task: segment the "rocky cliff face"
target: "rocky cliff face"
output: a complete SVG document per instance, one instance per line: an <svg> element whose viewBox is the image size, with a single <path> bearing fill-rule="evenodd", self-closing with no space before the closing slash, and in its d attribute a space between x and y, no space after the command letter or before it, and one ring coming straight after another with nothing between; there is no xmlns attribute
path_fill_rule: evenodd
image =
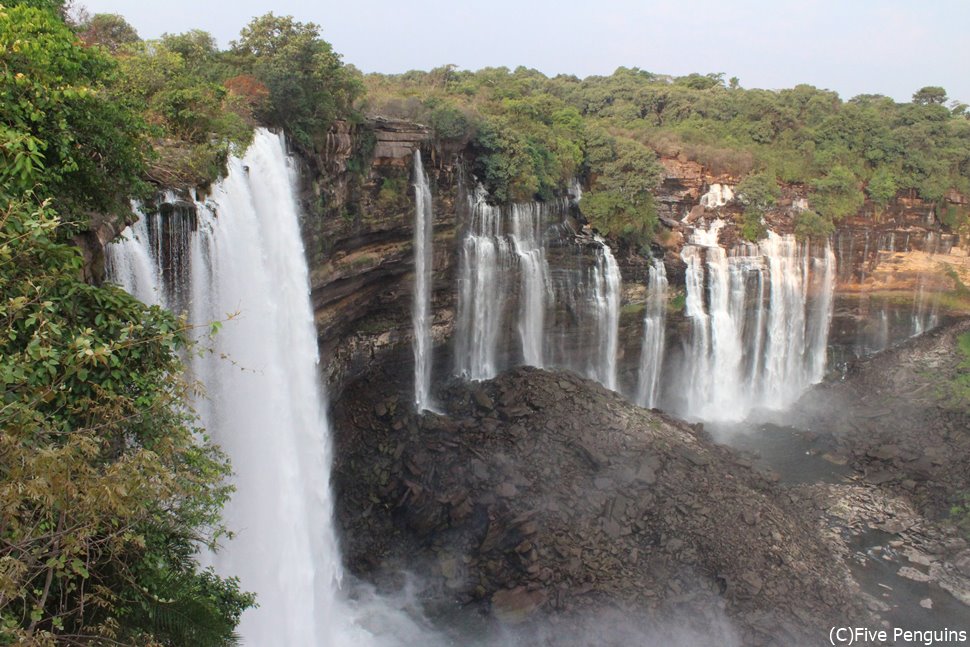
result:
<svg viewBox="0 0 970 647"><path fill-rule="evenodd" d="M311 273L311 291L322 356L330 359L327 367L331 384L338 387L374 363L402 350L411 340L410 308L413 277L414 194L412 172L413 155L420 150L433 188L434 228L433 274L433 338L439 343L451 334L454 316L454 277L456 224L463 204L458 153L434 143L427 127L405 122L377 119L356 126L342 121L332 128L324 155L305 161L302 167L304 213L303 232Z"/></svg>
<svg viewBox="0 0 970 647"><path fill-rule="evenodd" d="M884 209L867 200L860 212L840 223L831 239L838 266L831 340L836 364L871 353L935 325L950 316L970 313L970 295L965 286L970 285L970 260L966 251L967 243L945 225L940 205L922 200L912 191L903 191ZM737 224L743 211L739 202L729 199L723 205L724 187L735 188L740 178L710 172L698 163L684 158L661 158L665 174L656 198L662 227L655 252L663 254L675 300L683 290L685 266L680 254L692 228L721 218L728 223L721 231L720 244L729 250L741 240ZM635 359L639 353L638 305L644 302L643 292L649 263L640 254L628 252L617 255L624 278L624 315L621 319L621 333L626 357ZM768 227L778 233L791 233L798 213L810 206L810 194L805 185L784 185L777 207L765 215ZM678 336L689 329L679 308L673 308L668 319L669 333ZM946 196L942 208L968 209L968 198L952 192ZM628 362L624 372L630 376L637 368Z"/></svg>
<svg viewBox="0 0 970 647"><path fill-rule="evenodd" d="M868 202L859 214L844 221L832 238L839 264L832 341L844 356L860 356L884 348L893 342L921 332L954 315L966 314L970 306L965 287L970 279L970 260L958 234L948 231L942 222L938 207L907 192L901 194L883 211ZM948 203L965 209L966 199L956 194L949 196Z"/></svg>
<svg viewBox="0 0 970 647"><path fill-rule="evenodd" d="M440 351L453 334L456 311L458 249L469 218L467 195L475 180L462 178L462 151L459 146L435 141L427 127L397 120L375 119L362 124L337 123L331 131L324 154L303 162L304 237L310 262L313 299L322 355L328 358L329 381L337 388L388 357L403 357L411 339L410 313L413 270L414 199L411 174L413 155L420 150L430 177L434 206L433 337ZM937 322L950 305L943 296L970 282L970 263L955 235L946 232L936 206L903 192L885 210L867 203L858 215L841 223L832 240L838 263L833 341L838 361L876 350ZM672 307L668 320L670 344L690 329L681 307L685 265L679 254L692 228L721 217L729 223L721 232L721 244L729 249L740 240L737 223L743 208L731 195L740 178L712 172L686 158L662 158L665 175L656 197L662 227L654 253L663 255L671 285ZM635 382L649 260L637 250L615 249L623 280L619 362L620 382L626 387ZM767 215L769 228L780 233L791 233L796 214L808 206L807 186L785 185L778 207ZM948 196L950 203L965 208L964 197Z"/></svg>
<svg viewBox="0 0 970 647"><path fill-rule="evenodd" d="M410 311L413 282L414 193L412 173L413 156L420 151L430 180L434 204L433 289L433 339L441 352L454 331L460 239L470 220L468 192L474 189L474 178L463 177L464 151L459 143L435 141L428 127L407 122L377 118L361 124L339 122L331 129L323 153L299 161L304 212L303 234L311 272L311 288L320 345L331 385L338 387L390 357L404 358L411 341ZM938 207L903 192L883 211L868 202L859 214L842 222L831 240L838 262L833 340L838 361L871 352L940 322L948 313L970 311L970 260L956 235L946 230ZM731 195L740 178L715 173L684 157L661 158L665 173L656 200L662 225L653 254L663 256L671 286L667 345L674 344L691 328L683 315L684 269L681 251L692 229L719 218L729 222L720 235L720 244L728 249L739 241L737 222L743 208ZM619 339L619 380L625 391L636 381L649 260L638 250L613 245L622 276L623 291ZM120 224L96 218L90 230L78 238L89 280L98 281L103 277L103 245L116 235ZM796 214L809 205L806 186L785 186L778 207L767 215L768 225L778 233L791 232ZM160 196L159 209L177 212L177 195ZM947 195L946 204L965 210L970 207L966 197ZM582 215L570 210L571 229L580 231Z"/></svg>
<svg viewBox="0 0 970 647"><path fill-rule="evenodd" d="M443 613L457 601L465 608L478 608L502 623L545 624L555 628L554 639L520 644L614 644L593 638L573 642L573 634L611 609L657 630L670 617L684 618L684 628L700 632L692 639L631 640L619 644L733 644L726 636L715 633L724 612L747 645L808 644L836 620L866 616L841 561L832 558L826 540L772 473L710 440L701 429L634 406L617 395L572 373L552 373L524 366L482 383L458 383L447 388L446 415L414 415L402 371L391 368L350 385L335 407L337 513L351 571L378 582L398 568L418 568L422 599Z"/></svg>
<svg viewBox="0 0 970 647"><path fill-rule="evenodd" d="M91 214L89 227L75 236L73 242L81 252L83 262L82 266L83 280L97 284L103 282L105 278L105 246L117 237L127 224L116 218L101 214Z"/></svg>

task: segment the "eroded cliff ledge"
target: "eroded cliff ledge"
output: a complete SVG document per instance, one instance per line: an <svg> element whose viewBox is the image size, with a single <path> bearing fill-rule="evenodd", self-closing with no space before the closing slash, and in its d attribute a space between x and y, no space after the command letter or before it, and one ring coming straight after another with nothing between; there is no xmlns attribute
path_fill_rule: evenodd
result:
<svg viewBox="0 0 970 647"><path fill-rule="evenodd" d="M338 388L384 357L410 344L410 315L413 266L414 200L411 173L413 155L420 151L431 182L434 208L433 297L433 339L444 355L455 321L458 249L469 218L468 192L474 189L475 179L465 173L467 153L459 142L438 142L426 126L376 117L360 125L340 122L331 130L324 154L303 162L304 235L311 271L312 295L322 354L329 359L330 384ZM956 234L947 231L937 205L921 200L911 192L902 192L882 210L868 201L858 214L843 221L831 239L838 264L833 338L839 360L885 346L885 340L905 337L919 327L963 308L963 302L938 298L970 283L970 264ZM665 174L656 198L661 227L653 252L663 256L673 288L669 326L674 338L686 328L676 296L682 290L685 265L679 254L692 228L721 218L727 222L719 241L727 249L741 241L738 225L743 207L726 191L736 186L740 178L716 173L682 156L661 158ZM641 312L650 259L637 250L613 244L624 282L620 332L620 366L630 381L639 352ZM807 186L785 185L779 203L766 214L766 224L777 233L791 233L797 214L810 206ZM964 196L947 195L947 204L967 207ZM888 333L873 322L888 322ZM581 214L573 227L583 227Z"/></svg>

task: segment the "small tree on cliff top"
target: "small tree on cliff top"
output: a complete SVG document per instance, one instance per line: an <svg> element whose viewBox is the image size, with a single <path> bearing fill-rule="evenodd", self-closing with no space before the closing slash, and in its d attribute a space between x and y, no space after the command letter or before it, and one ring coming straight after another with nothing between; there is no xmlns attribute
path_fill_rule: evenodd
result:
<svg viewBox="0 0 970 647"><path fill-rule="evenodd" d="M937 86L926 86L914 93L912 98L914 103L922 105L943 105L947 99L947 94L944 88Z"/></svg>

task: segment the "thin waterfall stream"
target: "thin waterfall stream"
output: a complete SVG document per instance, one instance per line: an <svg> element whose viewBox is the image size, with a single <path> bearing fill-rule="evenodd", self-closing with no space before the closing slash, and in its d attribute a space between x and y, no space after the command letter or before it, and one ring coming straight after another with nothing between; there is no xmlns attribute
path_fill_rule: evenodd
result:
<svg viewBox="0 0 970 647"><path fill-rule="evenodd" d="M415 202L414 254L414 273L415 277L414 294L412 305L413 349L415 368L415 405L418 412L433 408L430 392L432 360L431 311L431 297L433 250L433 212L432 199L427 176L424 170L420 150L413 155L413 167Z"/></svg>
<svg viewBox="0 0 970 647"><path fill-rule="evenodd" d="M664 358L666 337L666 318L668 283L665 266L662 259L654 259L649 272L647 299L645 311L643 342L641 352L636 399L638 405L651 409L658 404L660 381Z"/></svg>

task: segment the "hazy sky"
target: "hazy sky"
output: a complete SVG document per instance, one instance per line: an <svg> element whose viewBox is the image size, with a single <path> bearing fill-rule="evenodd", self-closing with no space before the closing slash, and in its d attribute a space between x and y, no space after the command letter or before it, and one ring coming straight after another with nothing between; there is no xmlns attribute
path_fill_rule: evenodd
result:
<svg viewBox="0 0 970 647"><path fill-rule="evenodd" d="M269 11L322 25L323 36L348 61L364 71L397 72L453 64L470 70L490 66L528 66L549 74L610 74L617 66L636 67L653 72L676 74L720 72L739 77L743 87L783 88L802 82L837 91L846 99L861 93L881 93L902 101L923 85L942 85L952 97L970 103L970 0L473 0L316 0L235 0L227 3L197 0L77 0L91 12L121 13L147 38L199 28L211 32L224 47L252 17Z"/></svg>

